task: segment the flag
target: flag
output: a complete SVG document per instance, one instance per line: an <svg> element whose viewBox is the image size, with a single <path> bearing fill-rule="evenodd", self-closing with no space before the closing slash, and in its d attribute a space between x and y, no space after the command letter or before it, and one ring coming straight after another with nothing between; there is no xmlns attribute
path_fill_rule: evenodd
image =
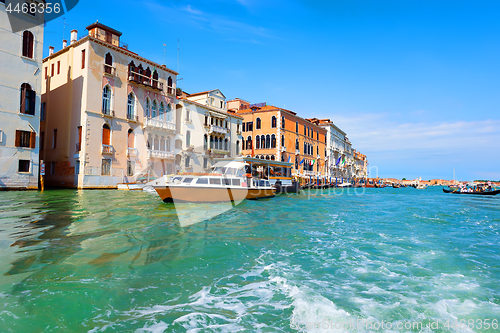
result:
<svg viewBox="0 0 500 333"><path fill-rule="evenodd" d="M311 165L314 165L316 161L316 159L314 159L311 163Z"/></svg>
<svg viewBox="0 0 500 333"><path fill-rule="evenodd" d="M342 166L345 164L346 160L345 159L345 155L342 161Z"/></svg>
<svg viewBox="0 0 500 333"><path fill-rule="evenodd" d="M341 161L341 157L339 157L335 165L337 166L340 162Z"/></svg>
<svg viewBox="0 0 500 333"><path fill-rule="evenodd" d="M304 162L305 158L303 158L299 164L305 163Z"/></svg>

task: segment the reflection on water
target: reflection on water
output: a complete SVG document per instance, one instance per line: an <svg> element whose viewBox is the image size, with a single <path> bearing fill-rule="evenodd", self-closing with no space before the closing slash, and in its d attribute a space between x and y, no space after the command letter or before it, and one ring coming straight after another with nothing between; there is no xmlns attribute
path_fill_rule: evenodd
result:
<svg viewBox="0 0 500 333"><path fill-rule="evenodd" d="M246 201L228 211L226 204L165 204L155 196L140 192L114 191L92 191L0 192L0 332L63 331L184 331L190 329L204 331L217 326L222 331L282 330L291 332L290 321L325 320L345 320L352 318L375 318L379 320L414 320L422 318L499 318L500 309L500 269L498 265L498 246L500 242L500 198L469 198L446 196L438 190L374 189L358 196L331 192L276 197L272 200Z"/></svg>

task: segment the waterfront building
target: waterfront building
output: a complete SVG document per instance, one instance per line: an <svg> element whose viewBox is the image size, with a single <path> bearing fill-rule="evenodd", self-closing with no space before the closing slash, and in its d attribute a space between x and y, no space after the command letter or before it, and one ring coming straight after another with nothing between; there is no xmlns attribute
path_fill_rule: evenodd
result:
<svg viewBox="0 0 500 333"><path fill-rule="evenodd" d="M367 164L368 164L367 160L366 155L362 154L359 152L355 150L353 150L354 162L354 169L355 175L354 173L355 178L361 179L362 178L367 178Z"/></svg>
<svg viewBox="0 0 500 333"><path fill-rule="evenodd" d="M243 127L242 154L245 156L293 163L293 175L305 182L314 179L325 179L327 174L326 157L326 131L318 125L298 116L295 112L263 103L253 104L241 99L228 100L228 108L243 117Z"/></svg>
<svg viewBox="0 0 500 333"><path fill-rule="evenodd" d="M216 158L232 158L241 156L242 129L243 117L227 110L226 98L219 89L190 94L183 91L180 97L177 107L177 124L180 135L176 142L176 163L178 172L207 172L214 163Z"/></svg>
<svg viewBox="0 0 500 333"><path fill-rule="evenodd" d="M56 53L51 46L48 57L44 59L42 73L44 77L42 103L45 113L41 125L41 155L47 166L46 185L76 188L114 188L120 182L133 182L139 177L159 176L172 173L175 169L174 139L179 135L176 131L176 82L177 72L130 51L127 44L121 41L121 32L97 22L87 27L88 35L78 39L76 30L71 31L70 44L63 40L63 48Z"/></svg>
<svg viewBox="0 0 500 333"><path fill-rule="evenodd" d="M40 125L41 105L40 101L42 78L43 38L44 30L44 16L40 13L31 14L25 13L23 18L34 27L18 32L12 32L9 19L6 11L6 1L0 1L0 28L1 32L0 55L0 116L2 120L0 124L0 189L37 189L39 177L39 153ZM38 5L42 1L32 1Z"/></svg>
<svg viewBox="0 0 500 333"><path fill-rule="evenodd" d="M326 144L327 173L328 177L339 179L351 179L354 175L354 162L352 149L352 145L347 137L346 133L337 126L329 119L322 119L312 118L307 120L317 125L325 130L327 139Z"/></svg>

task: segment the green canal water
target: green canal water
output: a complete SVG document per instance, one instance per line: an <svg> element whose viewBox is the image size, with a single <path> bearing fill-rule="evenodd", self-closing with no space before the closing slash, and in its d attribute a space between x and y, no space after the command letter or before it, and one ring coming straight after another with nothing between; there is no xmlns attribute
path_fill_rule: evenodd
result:
<svg viewBox="0 0 500 333"><path fill-rule="evenodd" d="M326 190L278 197L260 201L247 201L210 219L196 223L180 223L173 205L164 203L156 196L142 192L57 190L40 192L0 192L0 332L113 332L117 331L158 332L291 332L295 331L322 332L372 332L495 332L495 322L500 321L500 197L484 197L448 195L436 187L423 190L407 189ZM185 205L195 222L211 215L214 206Z"/></svg>

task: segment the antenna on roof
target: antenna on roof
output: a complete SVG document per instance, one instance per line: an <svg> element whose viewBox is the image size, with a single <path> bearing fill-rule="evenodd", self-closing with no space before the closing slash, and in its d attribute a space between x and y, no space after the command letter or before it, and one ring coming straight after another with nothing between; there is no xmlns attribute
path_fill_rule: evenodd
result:
<svg viewBox="0 0 500 333"><path fill-rule="evenodd" d="M70 26L67 24L66 23L66 18L63 18L63 41L65 38L65 30L66 26Z"/></svg>
<svg viewBox="0 0 500 333"><path fill-rule="evenodd" d="M179 74L179 53L180 49L179 42L179 37L177 40L177 71Z"/></svg>
<svg viewBox="0 0 500 333"><path fill-rule="evenodd" d="M165 61L166 47L166 43L164 43L163 46L164 53L163 54L163 60L162 65L165 65Z"/></svg>

